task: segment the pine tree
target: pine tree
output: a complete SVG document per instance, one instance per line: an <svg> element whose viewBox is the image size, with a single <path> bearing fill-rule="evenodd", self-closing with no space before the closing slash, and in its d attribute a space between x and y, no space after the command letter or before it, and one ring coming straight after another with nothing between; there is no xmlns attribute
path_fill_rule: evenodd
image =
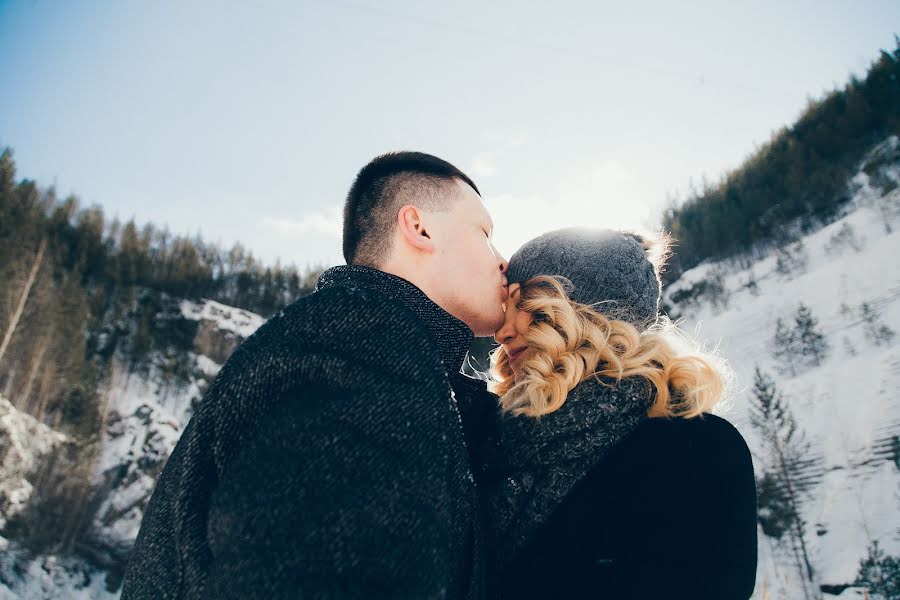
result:
<svg viewBox="0 0 900 600"><path fill-rule="evenodd" d="M802 240L790 246L782 247L776 250L776 272L784 278L789 279L806 271L808 263L808 256Z"/></svg>
<svg viewBox="0 0 900 600"><path fill-rule="evenodd" d="M818 366L827 355L829 350L829 345L824 335L818 329L818 321L812 314L811 310L805 304L801 303L795 316L795 334L798 341L798 352L814 365Z"/></svg>
<svg viewBox="0 0 900 600"><path fill-rule="evenodd" d="M744 284L744 286L749 292L752 296L756 297L760 295L759 284L758 280L751 267L748 274L747 279Z"/></svg>
<svg viewBox="0 0 900 600"><path fill-rule="evenodd" d="M880 316L874 308L867 302L863 302L861 306L861 313L864 323L864 329L867 337L873 339L876 345L889 345L896 335L895 331L881 322Z"/></svg>
<svg viewBox="0 0 900 600"><path fill-rule="evenodd" d="M856 584L864 586L871 592L878 594L886 600L900 600L900 557L886 555L876 540L868 549L868 555L860 563Z"/></svg>
<svg viewBox="0 0 900 600"><path fill-rule="evenodd" d="M860 252L863 246L862 241L858 238L854 229L849 223L844 223L830 238L825 247L826 254L830 256L835 255L840 255L848 248L856 252Z"/></svg>
<svg viewBox="0 0 900 600"><path fill-rule="evenodd" d="M776 322L776 329L773 342L774 348L773 354L778 362L778 370L783 373L789 373L793 376L796 376L796 360L798 349L798 340L794 330L786 326L782 319L778 318Z"/></svg>
<svg viewBox="0 0 900 600"><path fill-rule="evenodd" d="M755 371L750 410L751 425L758 430L765 446L765 461L761 476L757 482L759 519L765 533L781 540L786 533L800 572L807 598L811 597L807 583L813 587L814 571L810 561L805 539L805 524L801 515L801 494L809 485L810 479L804 474L811 461L807 457L810 449L775 382L757 366Z"/></svg>

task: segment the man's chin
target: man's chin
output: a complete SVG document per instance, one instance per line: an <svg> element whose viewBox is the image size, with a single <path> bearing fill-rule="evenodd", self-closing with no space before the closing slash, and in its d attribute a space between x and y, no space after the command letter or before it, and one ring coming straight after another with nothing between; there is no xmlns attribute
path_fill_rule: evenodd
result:
<svg viewBox="0 0 900 600"><path fill-rule="evenodd" d="M501 312L499 318L484 322L482 327L472 328L473 334L477 337L493 337L497 331L504 325L504 316Z"/></svg>

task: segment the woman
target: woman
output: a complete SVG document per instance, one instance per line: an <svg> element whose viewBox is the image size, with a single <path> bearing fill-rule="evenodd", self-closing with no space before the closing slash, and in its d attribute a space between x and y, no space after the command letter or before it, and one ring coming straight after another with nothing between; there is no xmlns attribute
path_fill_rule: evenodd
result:
<svg viewBox="0 0 900 600"><path fill-rule="evenodd" d="M684 336L658 313L661 284L658 276L668 248L663 239L653 243L639 236L612 231L569 229L548 233L527 243L511 258L508 275L510 284L505 323L494 337L500 346L492 356L493 391L500 396L499 433L503 475L488 492L497 568L497 595L506 598L682 598L723 600L749 597L754 585L756 561L755 484L749 452L740 434L725 421L708 413L727 391L727 370L714 356L683 348Z"/></svg>

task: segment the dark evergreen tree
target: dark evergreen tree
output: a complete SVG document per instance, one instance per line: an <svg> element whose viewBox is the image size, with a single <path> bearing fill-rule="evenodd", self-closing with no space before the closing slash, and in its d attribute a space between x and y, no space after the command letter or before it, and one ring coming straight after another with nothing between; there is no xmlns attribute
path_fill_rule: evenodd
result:
<svg viewBox="0 0 900 600"><path fill-rule="evenodd" d="M850 224L845 222L830 238L825 247L826 254L830 256L843 254L847 249L857 252L862 250L863 244Z"/></svg>
<svg viewBox="0 0 900 600"><path fill-rule="evenodd" d="M864 324L864 329L866 337L874 341L876 345L889 345L896 335L895 331L885 324L881 322L880 316L876 310L867 302L862 302L860 309L861 314Z"/></svg>
<svg viewBox="0 0 900 600"><path fill-rule="evenodd" d="M790 373L792 377L797 375L796 364L799 342L796 333L794 329L785 325L784 321L780 317L776 321L776 328L773 341L773 355L778 362L777 369L783 373Z"/></svg>
<svg viewBox="0 0 900 600"><path fill-rule="evenodd" d="M755 274L751 268L746 280L743 285L750 293L753 297L758 297L760 293L758 280Z"/></svg>
<svg viewBox="0 0 900 600"><path fill-rule="evenodd" d="M758 519L764 534L777 540L782 540L784 536L792 531L795 524L801 517L797 514L785 487L776 474L764 470L757 478L757 497Z"/></svg>
<svg viewBox="0 0 900 600"><path fill-rule="evenodd" d="M818 366L827 355L829 350L829 344L825 336L818 328L818 321L812 314L811 309L801 302L795 316L795 334L797 341L797 351L811 364Z"/></svg>
<svg viewBox="0 0 900 600"><path fill-rule="evenodd" d="M808 255L802 240L788 246L781 247L776 250L776 272L785 279L790 279L805 272L808 265Z"/></svg>
<svg viewBox="0 0 900 600"><path fill-rule="evenodd" d="M767 375L757 366L755 371L750 410L751 425L759 432L764 448L764 462L761 476L757 482L760 525L766 534L787 542L794 555L807 598L814 594L814 572L809 556L805 536L805 523L801 515L803 493L810 488L810 479L807 472L810 465L809 453L810 447L802 435L790 410L772 378Z"/></svg>
<svg viewBox="0 0 900 600"><path fill-rule="evenodd" d="M866 587L868 591L878 595L885 600L900 600L900 557L887 555L880 547L876 540L868 549L868 555L860 563L856 584Z"/></svg>

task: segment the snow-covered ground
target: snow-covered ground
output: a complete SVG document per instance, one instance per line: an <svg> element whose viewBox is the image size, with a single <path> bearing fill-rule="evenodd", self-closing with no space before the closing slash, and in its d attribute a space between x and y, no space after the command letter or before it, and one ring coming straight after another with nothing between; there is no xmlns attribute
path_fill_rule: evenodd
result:
<svg viewBox="0 0 900 600"><path fill-rule="evenodd" d="M72 559L63 559L53 555L40 557L34 560L21 560L8 541L0 536L0 600L42 600L53 599L78 600L115 600L119 598L120 591L111 592L106 589L106 576L104 572L90 567L80 560Z"/></svg>
<svg viewBox="0 0 900 600"><path fill-rule="evenodd" d="M111 594L105 590L105 574L77 560L61 560L54 556L47 556L34 560L24 559L13 543L0 535L0 600L41 600L49 598L64 598L76 600L105 600L118 597L118 593ZM29 415L17 410L6 398L0 396L0 527L25 507L33 491L32 477L42 461L67 440L66 436L37 421Z"/></svg>
<svg viewBox="0 0 900 600"><path fill-rule="evenodd" d="M199 303L184 300L181 305L182 314L185 318L193 320L206 320L214 322L220 331L229 331L244 339L248 337L264 323L265 319L259 315L246 310L233 307L210 300L205 300Z"/></svg>
<svg viewBox="0 0 900 600"><path fill-rule="evenodd" d="M684 274L666 293L668 298L717 272L726 290L727 306L713 306L709 303L676 309L685 319L681 326L720 351L737 373L739 391L725 416L742 432L755 455L758 470L764 444L750 424L748 409L755 366L772 375L811 446L810 458L821 458L817 484L812 489L802 511L817 585L845 585L853 582L868 546L875 540L890 555L900 555L900 472L890 448L900 431L900 271L900 236L895 216L900 202L900 188L883 197L871 189L862 173L854 179L857 193L845 217L802 239L808 259L806 268L786 277L776 272L776 254L746 264L704 264ZM776 319L791 323L801 301L810 308L831 348L819 366L798 367L794 375L774 358ZM786 552L760 532L760 559L755 597L773 600L803 597L795 568ZM898 333L892 340L878 344L862 318L862 303L868 303L883 325ZM840 597L855 597L856 591L848 589ZM884 225L894 219L890 233ZM745 285L755 279L755 290ZM854 244L845 242L852 232Z"/></svg>

